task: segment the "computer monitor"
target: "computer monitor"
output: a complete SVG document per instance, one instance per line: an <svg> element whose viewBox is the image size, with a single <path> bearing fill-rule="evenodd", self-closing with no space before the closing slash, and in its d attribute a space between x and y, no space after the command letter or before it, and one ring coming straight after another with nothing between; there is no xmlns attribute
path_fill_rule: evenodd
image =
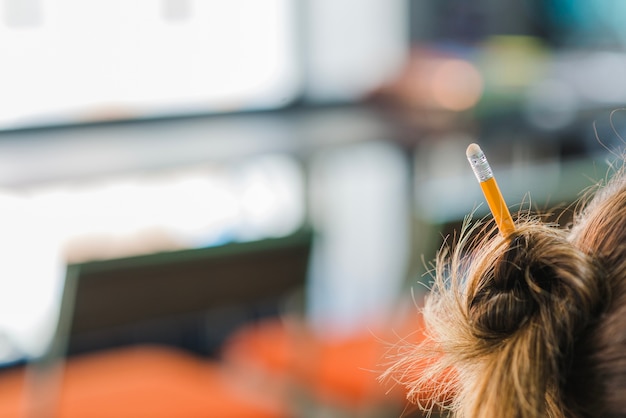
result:
<svg viewBox="0 0 626 418"><path fill-rule="evenodd" d="M282 301L291 294L302 289L306 280L311 242L311 233L303 231L283 238L274 238L251 242L226 244L221 246L82 263L68 266L59 324L49 358L58 358L82 352L132 344L161 343L209 353L218 347L220 340L229 330L223 328L224 323L233 327L243 320L259 315L279 313ZM210 321L215 313L222 313L221 321ZM234 313L230 318L224 312ZM212 324L221 329L211 329Z"/></svg>

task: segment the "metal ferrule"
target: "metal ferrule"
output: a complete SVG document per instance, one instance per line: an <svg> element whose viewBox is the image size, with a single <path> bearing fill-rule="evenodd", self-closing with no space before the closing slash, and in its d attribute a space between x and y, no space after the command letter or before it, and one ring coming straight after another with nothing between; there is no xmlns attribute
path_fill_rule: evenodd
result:
<svg viewBox="0 0 626 418"><path fill-rule="evenodd" d="M482 151L468 157L469 162L475 175L479 182L483 182L493 177L493 173L489 164L483 152Z"/></svg>

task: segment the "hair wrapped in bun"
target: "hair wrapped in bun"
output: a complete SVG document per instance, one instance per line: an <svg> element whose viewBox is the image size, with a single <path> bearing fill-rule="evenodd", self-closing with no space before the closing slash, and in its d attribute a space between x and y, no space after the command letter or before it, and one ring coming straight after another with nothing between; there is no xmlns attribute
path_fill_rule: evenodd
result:
<svg viewBox="0 0 626 418"><path fill-rule="evenodd" d="M569 243L565 232L531 219L518 225L514 234L506 238L498 235L479 241L468 252L464 240L455 247L450 257L443 251L440 257L434 286L424 305L424 317L429 339L404 357L392 368L393 374L406 384L412 397L428 408L452 394L454 400L444 405L462 417L527 417L564 416L563 383L573 362L574 343L598 313L606 296L602 271L593 258ZM431 401L423 399L423 393L433 394ZM434 382L440 385L438 390L432 386Z"/></svg>
<svg viewBox="0 0 626 418"><path fill-rule="evenodd" d="M502 237L485 228L477 240L469 239L472 231L465 227L459 241L451 250L444 248L438 257L434 283L423 307L426 340L419 345L406 347L385 374L406 386L410 398L427 410L442 408L457 417L512 417L521 418L558 417L611 417L626 416L626 180L621 172L577 215L571 230L543 223L537 218L517 219L514 233Z"/></svg>
<svg viewBox="0 0 626 418"><path fill-rule="evenodd" d="M463 300L458 315L463 316L462 328L463 338L468 344L463 355L454 360L457 365L469 361L468 368L481 373L468 373L464 394L463 415L470 417L516 416L525 417L558 416L567 409L562 398L562 383L567 379L573 359L575 342L600 310L606 295L602 270L593 258L572 245L563 232L553 227L532 222L518 226L514 234L506 239L499 238L478 248L471 256L473 263L460 294ZM447 310L450 306L441 305L436 308ZM486 409L485 399L493 400ZM481 370L477 369L477 363L482 363Z"/></svg>
<svg viewBox="0 0 626 418"><path fill-rule="evenodd" d="M598 287L600 272L593 259L570 244L560 230L536 224L529 224L521 227L509 238L477 252L472 257L475 264L467 278L466 297L466 309L470 331L475 337L499 344L502 339L508 340L516 333L539 332L552 322L552 316L556 315L555 321L560 329L553 330L565 336L578 330L585 322L585 318L596 309L601 293Z"/></svg>

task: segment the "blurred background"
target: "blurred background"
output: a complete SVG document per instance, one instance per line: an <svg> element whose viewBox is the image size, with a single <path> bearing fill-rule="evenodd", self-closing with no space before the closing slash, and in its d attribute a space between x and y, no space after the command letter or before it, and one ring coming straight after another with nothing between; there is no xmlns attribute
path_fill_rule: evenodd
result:
<svg viewBox="0 0 626 418"><path fill-rule="evenodd" d="M0 416L189 416L394 417L418 413L406 404L401 389L377 383L390 345L419 339L418 308L436 251L470 212L476 220L488 215L481 192L465 158L465 147L475 141L484 149L511 210L551 211L565 227L580 193L603 178L624 147L626 88L626 3L618 0L479 0L106 0L0 0L0 357Z"/></svg>

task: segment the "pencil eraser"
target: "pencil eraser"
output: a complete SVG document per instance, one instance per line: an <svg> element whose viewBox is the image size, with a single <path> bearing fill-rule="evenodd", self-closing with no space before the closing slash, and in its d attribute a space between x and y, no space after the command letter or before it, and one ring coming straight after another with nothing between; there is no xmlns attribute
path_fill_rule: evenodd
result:
<svg viewBox="0 0 626 418"><path fill-rule="evenodd" d="M481 149L476 143L472 143L467 147L466 151L466 155L468 159L471 158L475 158L479 155L483 153Z"/></svg>

